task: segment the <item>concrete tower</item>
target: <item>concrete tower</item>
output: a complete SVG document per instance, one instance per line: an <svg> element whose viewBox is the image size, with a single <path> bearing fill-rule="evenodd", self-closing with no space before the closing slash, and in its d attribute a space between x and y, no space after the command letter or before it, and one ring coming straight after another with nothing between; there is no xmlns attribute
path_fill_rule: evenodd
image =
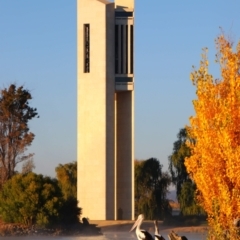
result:
<svg viewBox="0 0 240 240"><path fill-rule="evenodd" d="M134 51L133 47L134 23L134 0L115 0L115 2L111 2L104 0L77 0L77 94L78 98L77 113L77 150L78 172L78 199L80 207L82 207L83 216L93 220L103 220L134 219L134 106L134 77L133 73L134 65L133 55Z"/></svg>

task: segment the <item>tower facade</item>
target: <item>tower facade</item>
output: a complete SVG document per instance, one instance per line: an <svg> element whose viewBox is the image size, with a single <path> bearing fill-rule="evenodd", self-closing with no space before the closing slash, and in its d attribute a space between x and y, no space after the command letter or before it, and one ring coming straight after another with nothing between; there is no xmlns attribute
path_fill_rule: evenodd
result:
<svg viewBox="0 0 240 240"><path fill-rule="evenodd" d="M134 45L134 0L116 0L112 2L104 0L77 0L77 122L77 150L78 172L78 200L84 217L94 220L101 220L134 219L134 77L133 73L134 67Z"/></svg>

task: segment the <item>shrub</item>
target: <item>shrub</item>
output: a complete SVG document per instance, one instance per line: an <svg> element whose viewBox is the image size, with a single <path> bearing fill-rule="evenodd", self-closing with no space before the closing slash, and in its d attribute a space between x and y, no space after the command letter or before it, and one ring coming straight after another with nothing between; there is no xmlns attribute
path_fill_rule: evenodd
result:
<svg viewBox="0 0 240 240"><path fill-rule="evenodd" d="M57 180L49 177L45 177L42 175L38 175L34 173L29 173L27 174L18 174L14 176L9 180L5 184L2 189L0 193L0 216L4 222L13 223L20 223L28 225L36 224L39 226L49 226L57 222L60 218L59 214L64 202L60 188L59 188Z"/></svg>

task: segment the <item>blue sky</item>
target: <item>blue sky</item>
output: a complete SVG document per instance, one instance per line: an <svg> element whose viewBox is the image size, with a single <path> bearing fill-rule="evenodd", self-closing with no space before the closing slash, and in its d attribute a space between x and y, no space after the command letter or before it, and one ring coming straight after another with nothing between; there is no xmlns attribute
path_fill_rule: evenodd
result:
<svg viewBox="0 0 240 240"><path fill-rule="evenodd" d="M172 152L172 147L179 129L188 124L189 116L195 114L191 103L195 96L195 90L190 81L189 76L193 65L199 66L201 51L202 47L209 47L210 71L215 76L219 75L214 62L215 49L214 40L221 31L219 27L236 43L240 38L240 22L239 11L240 3L236 0L202 1L198 0L192 1L167 0L151 1L135 0L135 19L135 158L139 159L158 158L166 171L168 167L168 157ZM36 166L35 172L55 177L55 166L76 160L76 50L76 0L0 0L0 89L12 83L22 84L31 91L33 98L31 105L37 108L40 118L30 122L31 131L37 136L28 151L35 153L34 161Z"/></svg>

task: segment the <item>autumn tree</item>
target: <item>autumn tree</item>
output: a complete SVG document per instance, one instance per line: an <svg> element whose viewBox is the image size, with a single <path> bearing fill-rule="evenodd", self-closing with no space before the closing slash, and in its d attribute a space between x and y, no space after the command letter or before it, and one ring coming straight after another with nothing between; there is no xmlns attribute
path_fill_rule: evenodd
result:
<svg viewBox="0 0 240 240"><path fill-rule="evenodd" d="M233 50L233 44L222 35L216 39L217 57L216 61L220 66L220 79L215 79L208 71L208 66L207 49L204 49L198 70L194 69L191 75L191 79L196 89L196 94L197 98L193 102L195 112L195 116L190 117L190 125L188 129L190 136L196 140L195 144L189 142L188 146L191 148L192 155L186 159L186 164L187 170L195 182L200 193L198 199L208 215L209 224L216 239L239 239L240 237L237 233L236 228L233 224L234 220L238 218L240 213L240 124L240 42L237 44L236 51Z"/></svg>
<svg viewBox="0 0 240 240"><path fill-rule="evenodd" d="M137 214L143 213L147 219L159 219L164 217L170 209L168 202L166 199L167 190L170 183L170 178L167 173L162 171L162 166L159 161L155 158L151 158L144 161L135 161L135 205Z"/></svg>
<svg viewBox="0 0 240 240"><path fill-rule="evenodd" d="M8 88L4 88L3 90L0 90L0 188L4 182L12 177L14 173L15 168L17 164L23 161L28 160L34 155L32 154L24 154L28 146L30 146L34 138L34 134L30 132L28 122L35 117L38 117L37 109L30 107L29 102L32 98L31 93L22 86L18 87L12 83Z"/></svg>

